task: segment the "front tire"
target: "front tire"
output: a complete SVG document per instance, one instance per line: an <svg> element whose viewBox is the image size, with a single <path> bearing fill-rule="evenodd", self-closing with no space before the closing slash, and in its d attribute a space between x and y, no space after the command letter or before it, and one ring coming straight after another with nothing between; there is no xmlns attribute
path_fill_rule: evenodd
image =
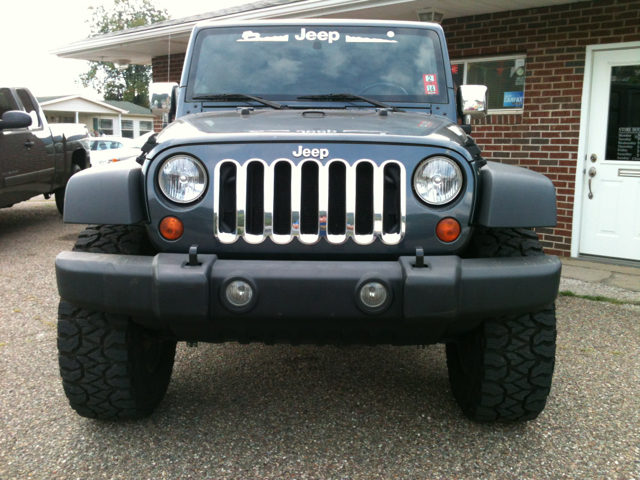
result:
<svg viewBox="0 0 640 480"><path fill-rule="evenodd" d="M518 316L488 319L474 330L446 344L447 363L453 396L465 415L472 420L482 422L509 421L525 421L535 419L543 411L550 391L555 361L556 323L555 306L551 305L543 310ZM527 229L482 229L477 229L469 247L465 253L466 258L488 258L545 255L535 232Z"/></svg>
<svg viewBox="0 0 640 480"><path fill-rule="evenodd" d="M130 317L82 309L63 301L59 304L58 339L59 364L65 393L73 409L83 417L101 419L135 419L149 416L163 399L169 384L175 356L176 342L133 322ZM153 250L143 227L137 226L92 225L87 227L80 235L73 250L94 253L121 254L130 255L151 254Z"/></svg>
<svg viewBox="0 0 640 480"><path fill-rule="evenodd" d="M55 200L56 206L60 214L63 215L64 211L64 207L66 188L66 184L65 186L58 188L54 193ZM77 165L73 163L70 177L81 171L81 168Z"/></svg>
<svg viewBox="0 0 640 480"><path fill-rule="evenodd" d="M65 393L73 409L83 417L105 420L110 419L135 419L149 416L162 400L168 387L174 362L176 342L164 340L157 333L149 331L131 321L128 317L80 309L62 301L59 307L58 337L59 364Z"/></svg>

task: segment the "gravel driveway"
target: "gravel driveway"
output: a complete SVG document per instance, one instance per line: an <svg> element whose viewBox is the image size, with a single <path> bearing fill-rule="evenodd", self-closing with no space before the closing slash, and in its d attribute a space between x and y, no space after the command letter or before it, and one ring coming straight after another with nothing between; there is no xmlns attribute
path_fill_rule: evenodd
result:
<svg viewBox="0 0 640 480"><path fill-rule="evenodd" d="M181 343L169 392L157 412L145 421L118 423L91 421L77 416L68 406L57 371L55 320L58 301L53 262L59 252L70 248L81 226L63 224L52 202L31 201L0 211L0 470L0 479L32 478L53 479L202 479L294 478L299 479L554 479L640 479L640 307L616 305L573 298L559 298L558 364L548 407L538 420L524 425L477 425L465 419L458 410L449 390L443 347L413 348L384 347L348 349L278 346L203 345L188 349Z"/></svg>

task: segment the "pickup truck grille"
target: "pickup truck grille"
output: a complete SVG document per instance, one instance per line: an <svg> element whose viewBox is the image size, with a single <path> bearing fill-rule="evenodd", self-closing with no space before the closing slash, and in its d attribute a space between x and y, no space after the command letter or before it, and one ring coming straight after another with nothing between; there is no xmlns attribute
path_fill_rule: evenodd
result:
<svg viewBox="0 0 640 480"><path fill-rule="evenodd" d="M387 245L397 245L404 237L406 225L406 170L400 162L390 160L378 165L369 160L360 160L352 165L343 160L335 159L323 165L318 160L308 159L296 164L288 159L278 159L270 165L260 159L252 159L242 164L228 158L218 163L214 173L214 235L222 243L231 244L241 237L249 244L262 243L268 236L275 244L288 244L295 236L304 244L314 244L322 238L332 244L341 244L351 238L358 244L365 245L373 243L378 237Z"/></svg>

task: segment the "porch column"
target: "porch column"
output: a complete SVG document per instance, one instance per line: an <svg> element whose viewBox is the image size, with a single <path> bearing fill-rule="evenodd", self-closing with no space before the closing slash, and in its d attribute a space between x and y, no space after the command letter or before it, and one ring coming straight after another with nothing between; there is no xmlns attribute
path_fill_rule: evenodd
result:
<svg viewBox="0 0 640 480"><path fill-rule="evenodd" d="M76 111L75 114L75 123L78 124L79 122L79 112Z"/></svg>
<svg viewBox="0 0 640 480"><path fill-rule="evenodd" d="M117 135L120 136L122 136L122 116L120 113L118 116L118 131Z"/></svg>

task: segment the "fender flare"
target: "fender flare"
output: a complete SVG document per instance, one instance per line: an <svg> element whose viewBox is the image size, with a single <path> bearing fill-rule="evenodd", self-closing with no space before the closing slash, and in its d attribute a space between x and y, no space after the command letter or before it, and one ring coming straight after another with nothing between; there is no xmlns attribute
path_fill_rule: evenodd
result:
<svg viewBox="0 0 640 480"><path fill-rule="evenodd" d="M129 225L139 223L146 219L144 197L142 168L136 162L129 161L100 167L95 167L83 170L70 178L66 187L64 215L64 223Z"/></svg>
<svg viewBox="0 0 640 480"><path fill-rule="evenodd" d="M557 223L556 191L554 185L546 176L528 169L494 162L488 162L479 170L480 176L478 201L475 217L475 223L485 227L510 228L523 228L554 227Z"/></svg>

